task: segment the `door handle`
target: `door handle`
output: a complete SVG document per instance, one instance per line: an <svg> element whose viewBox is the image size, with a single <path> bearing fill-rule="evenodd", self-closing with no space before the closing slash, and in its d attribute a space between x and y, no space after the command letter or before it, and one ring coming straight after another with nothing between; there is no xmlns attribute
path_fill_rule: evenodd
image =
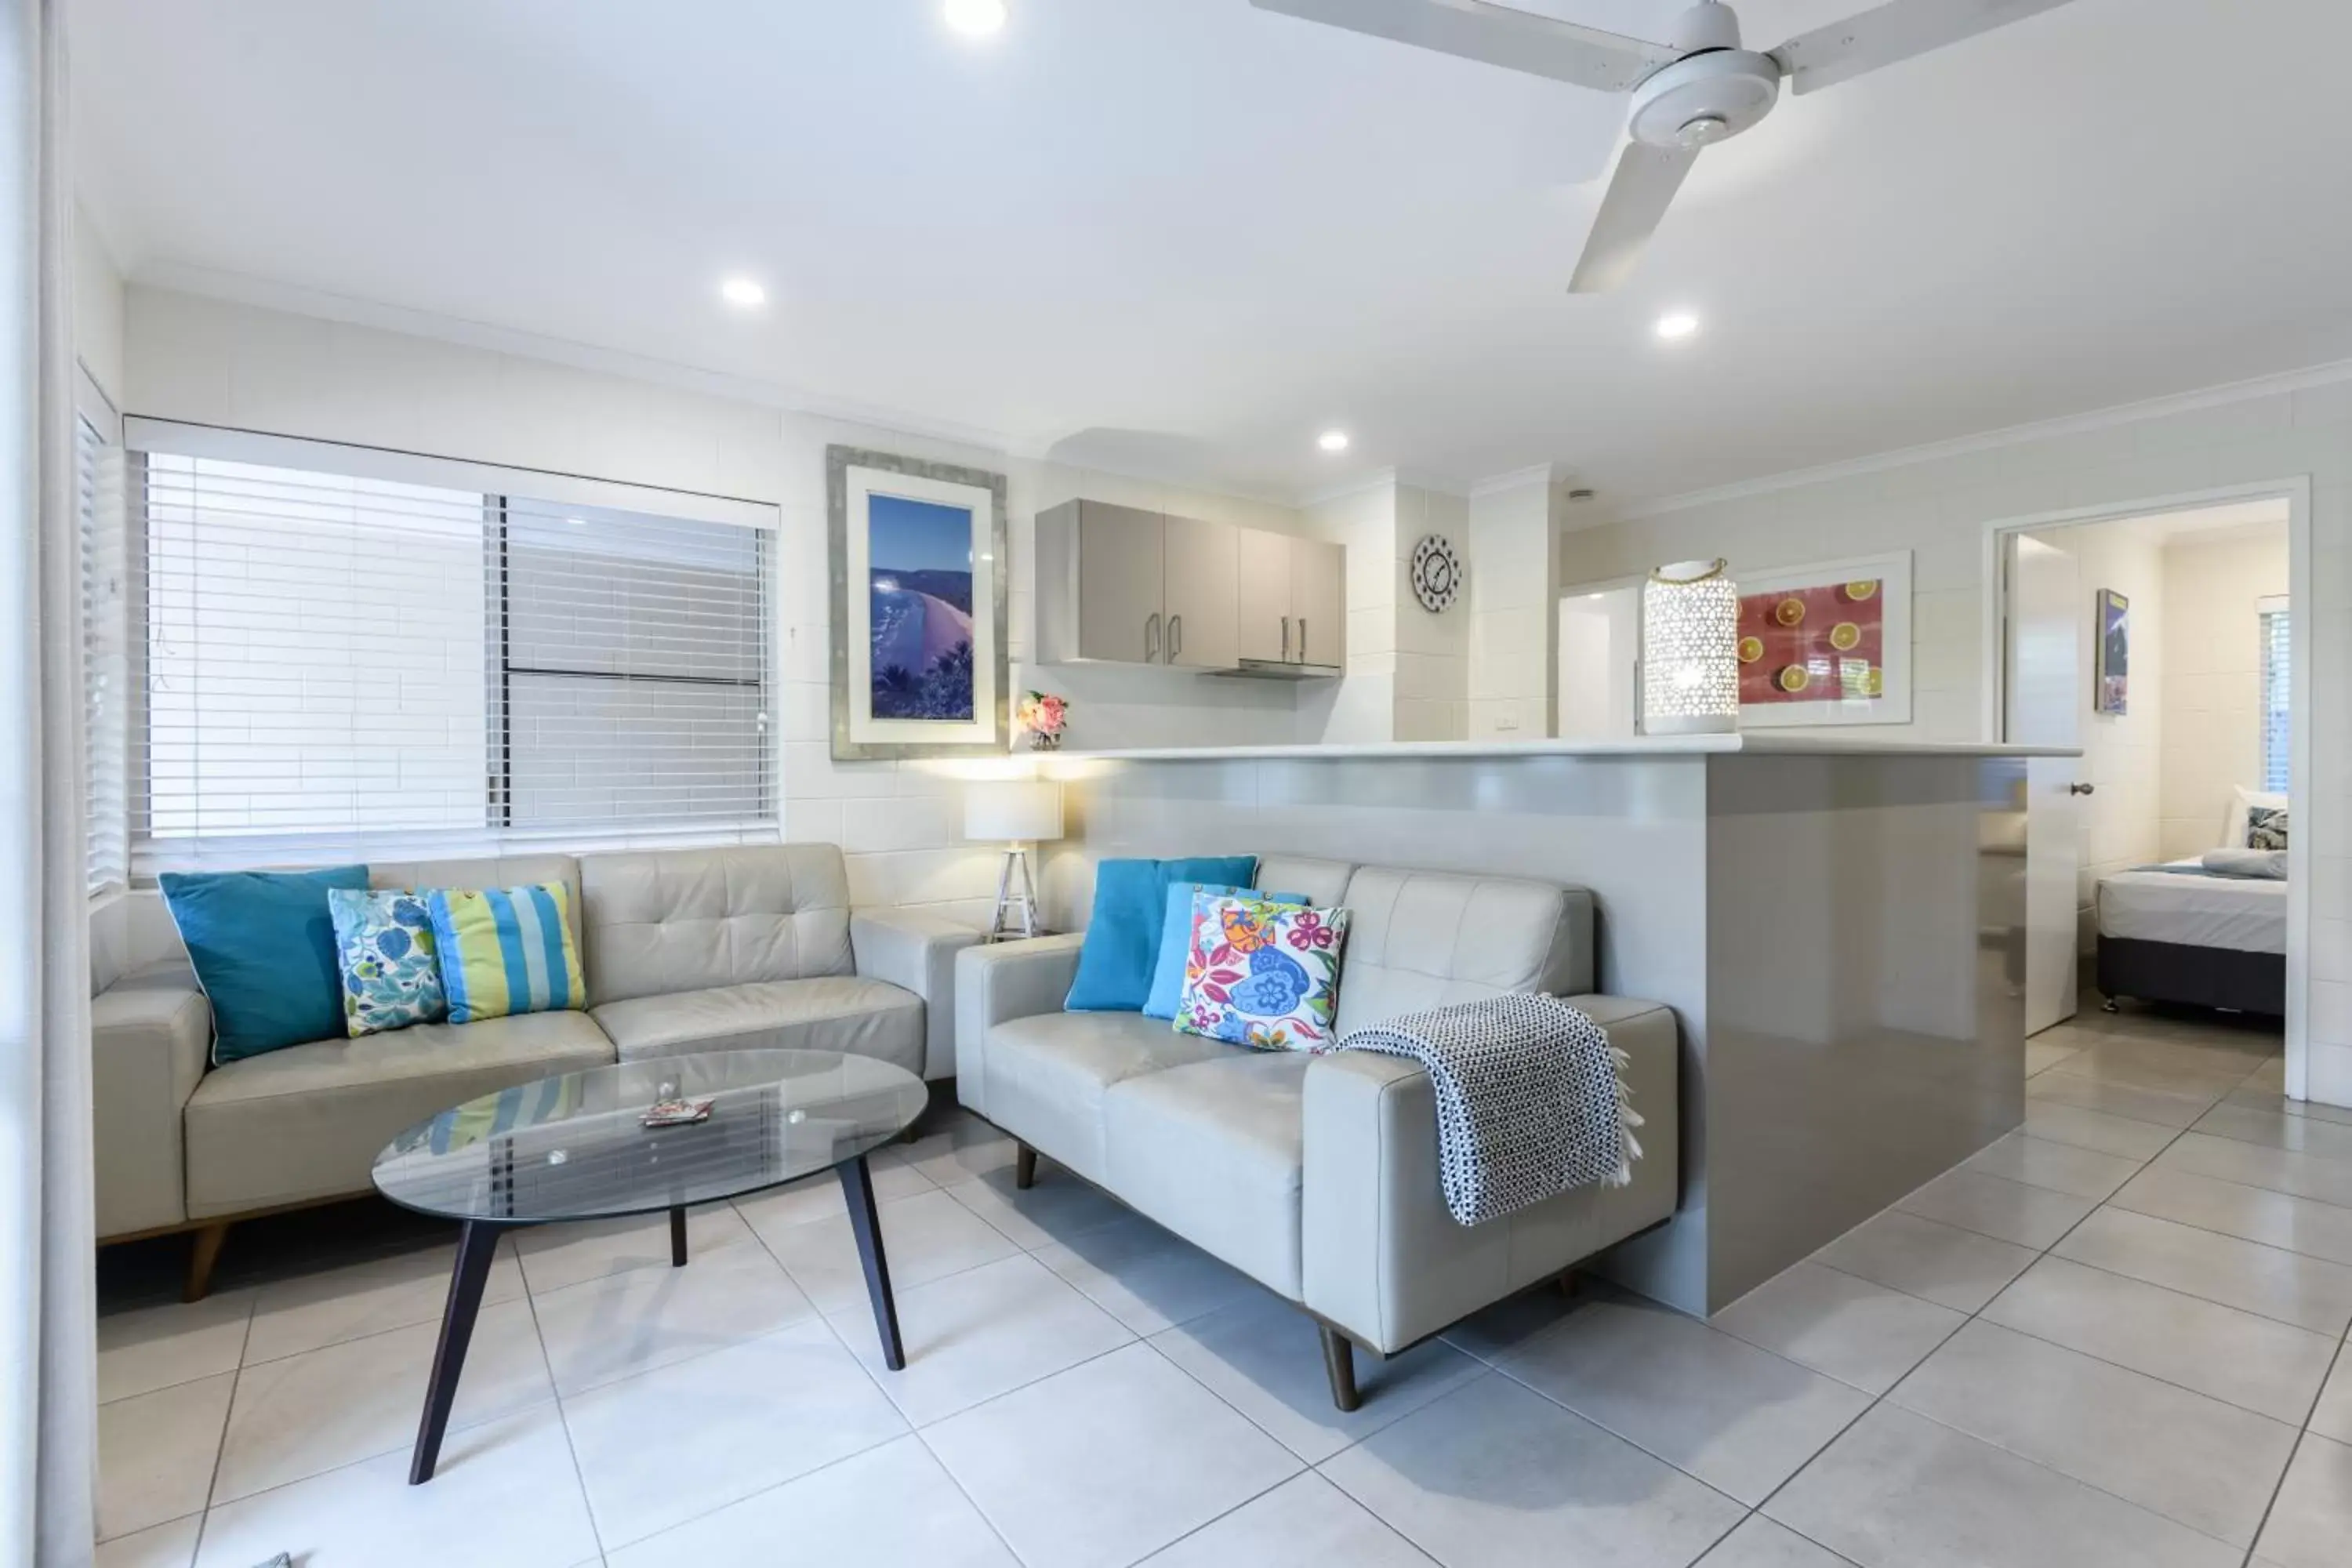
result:
<svg viewBox="0 0 2352 1568"><path fill-rule="evenodd" d="M1155 662L1158 657L1160 616L1158 612L1154 612L1146 618L1146 664Z"/></svg>
<svg viewBox="0 0 2352 1568"><path fill-rule="evenodd" d="M1169 634L1168 660L1171 664L1181 653L1181 613L1169 616L1168 628Z"/></svg>
<svg viewBox="0 0 2352 1568"><path fill-rule="evenodd" d="M2078 782L2069 784L2069 793L2075 795L2088 796L2095 794L2095 784Z"/></svg>
<svg viewBox="0 0 2352 1568"><path fill-rule="evenodd" d="M1286 615L1281 620L1282 631L1281 658L1285 662L1290 659L1290 634L1291 617Z"/></svg>
<svg viewBox="0 0 2352 1568"><path fill-rule="evenodd" d="M1307 630L1308 623L1306 617L1298 617L1298 660L1303 663L1307 660Z"/></svg>

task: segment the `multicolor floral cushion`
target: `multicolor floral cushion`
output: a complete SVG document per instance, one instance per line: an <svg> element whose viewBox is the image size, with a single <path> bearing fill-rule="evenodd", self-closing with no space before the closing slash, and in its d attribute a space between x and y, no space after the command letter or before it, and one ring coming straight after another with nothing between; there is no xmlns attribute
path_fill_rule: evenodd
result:
<svg viewBox="0 0 2352 1568"><path fill-rule="evenodd" d="M1261 1050L1315 1050L1333 1044L1338 984L1349 913L1346 909L1317 909L1276 903L1260 896L1195 894L1182 999L1173 1020L1175 1029Z"/></svg>
<svg viewBox="0 0 2352 1568"><path fill-rule="evenodd" d="M425 898L414 892L334 889L327 893L341 971L345 1027L352 1037L446 1019L448 1010L429 911Z"/></svg>

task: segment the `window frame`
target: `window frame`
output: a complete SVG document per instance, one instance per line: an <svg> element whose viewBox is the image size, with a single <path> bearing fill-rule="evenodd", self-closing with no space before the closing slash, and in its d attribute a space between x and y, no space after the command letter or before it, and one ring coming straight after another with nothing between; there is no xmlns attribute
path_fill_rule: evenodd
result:
<svg viewBox="0 0 2352 1568"><path fill-rule="evenodd" d="M775 713L782 694L779 632L782 510L772 504L395 451L131 416L121 422L126 461L123 513L126 559L137 564L126 591L128 700L124 703L126 859L133 881L152 880L153 871L188 865L258 865L355 854L389 859L778 841L782 838L782 729ZM487 805L481 824L459 829L396 829L378 836L328 830L191 833L158 837L140 826L152 813L148 760L150 657L146 458L152 454L216 459L320 474L475 491L483 499L486 599L484 621L487 721L482 754ZM512 676L510 640L511 583L507 574L510 505L523 498L539 506L578 505L633 513L663 522L730 524L758 535L757 678L724 684L758 689L763 698L755 755L755 807L749 816L516 826L515 821Z"/></svg>

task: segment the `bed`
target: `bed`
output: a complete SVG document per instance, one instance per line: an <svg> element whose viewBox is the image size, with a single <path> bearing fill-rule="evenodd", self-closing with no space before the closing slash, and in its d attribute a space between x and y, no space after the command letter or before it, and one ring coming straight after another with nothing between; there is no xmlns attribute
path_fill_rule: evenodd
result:
<svg viewBox="0 0 2352 1568"><path fill-rule="evenodd" d="M2104 877L2096 889L2097 984L2114 1012L2117 997L2200 1005L2274 1016L2284 1014L2288 883L2283 880L2206 874L2197 858Z"/></svg>

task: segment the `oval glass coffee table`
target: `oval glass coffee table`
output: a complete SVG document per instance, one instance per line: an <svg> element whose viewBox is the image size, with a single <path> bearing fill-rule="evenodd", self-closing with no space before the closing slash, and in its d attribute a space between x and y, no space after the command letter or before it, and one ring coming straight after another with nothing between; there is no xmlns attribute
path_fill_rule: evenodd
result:
<svg viewBox="0 0 2352 1568"><path fill-rule="evenodd" d="M552 1077L471 1100L403 1132L375 1159L373 1180L386 1198L412 1210L462 1221L463 1228L412 1463L412 1485L432 1478L497 1242L509 1230L535 1225L669 1213L673 1268L687 1263L685 1213L688 1206L745 1195L831 1169L840 1177L887 1367L900 1370L904 1361L866 1155L908 1129L928 1102L926 1084L905 1069L866 1057L812 1051L741 1050L623 1063ZM712 1101L707 1121L649 1128L642 1119L660 1100Z"/></svg>

